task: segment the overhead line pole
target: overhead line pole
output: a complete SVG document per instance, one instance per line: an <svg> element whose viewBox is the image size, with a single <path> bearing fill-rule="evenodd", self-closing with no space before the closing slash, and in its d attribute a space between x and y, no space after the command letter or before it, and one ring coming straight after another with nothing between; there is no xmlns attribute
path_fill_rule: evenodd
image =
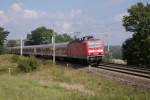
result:
<svg viewBox="0 0 150 100"><path fill-rule="evenodd" d="M23 41L21 36L21 45L20 54L22 57L23 49Z"/></svg>
<svg viewBox="0 0 150 100"><path fill-rule="evenodd" d="M53 64L55 64L55 32L53 31L52 41L53 47Z"/></svg>

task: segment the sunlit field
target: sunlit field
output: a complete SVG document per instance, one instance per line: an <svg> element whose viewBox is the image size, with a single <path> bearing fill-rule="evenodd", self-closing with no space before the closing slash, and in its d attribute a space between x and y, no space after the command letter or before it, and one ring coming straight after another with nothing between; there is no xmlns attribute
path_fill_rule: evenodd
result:
<svg viewBox="0 0 150 100"><path fill-rule="evenodd" d="M63 66L59 65L52 65L52 64L51 60L38 60L39 65L38 69L32 72L28 73L21 72L17 67L18 62L13 60L13 55L1 55L0 58L0 69L7 69L3 71L0 71L0 100L150 100L150 91L144 90L139 89L131 87L107 80L97 76L93 75L90 73L86 73L86 72L71 68L67 68ZM11 70L11 74L8 73L8 68L12 68Z"/></svg>

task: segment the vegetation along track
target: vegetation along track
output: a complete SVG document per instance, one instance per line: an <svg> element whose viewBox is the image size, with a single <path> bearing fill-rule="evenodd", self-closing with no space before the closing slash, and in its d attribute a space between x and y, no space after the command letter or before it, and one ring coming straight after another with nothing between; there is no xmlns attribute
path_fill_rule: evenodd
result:
<svg viewBox="0 0 150 100"><path fill-rule="evenodd" d="M107 63L102 63L98 66L94 66L95 68L99 68L111 71L122 73L130 75L132 75L145 78L150 79L150 69L142 68L135 67L121 64ZM83 68L87 66L85 65L80 64L69 62L60 61L56 63L61 64L65 64L63 65L69 64L69 67L71 64L71 67L76 68L82 68L83 66Z"/></svg>
<svg viewBox="0 0 150 100"><path fill-rule="evenodd" d="M150 70L148 69L139 68L135 67L131 67L126 65L114 64L101 63L99 66L94 66L97 68L99 68L112 71L118 72L131 75L137 76L150 79Z"/></svg>
<svg viewBox="0 0 150 100"><path fill-rule="evenodd" d="M115 81L131 86L137 87L141 89L148 89L149 91L150 87L149 85L150 83L150 71L148 70L135 67L134 68L130 68L131 66L124 65L118 64L113 64L103 63L98 66L94 67L93 65L89 70L87 66L87 65L80 64L76 62L59 61L57 61L56 64L58 64L66 66L67 67L65 68L70 67L80 70L86 71L86 72L90 70L90 72L94 74L111 80Z"/></svg>

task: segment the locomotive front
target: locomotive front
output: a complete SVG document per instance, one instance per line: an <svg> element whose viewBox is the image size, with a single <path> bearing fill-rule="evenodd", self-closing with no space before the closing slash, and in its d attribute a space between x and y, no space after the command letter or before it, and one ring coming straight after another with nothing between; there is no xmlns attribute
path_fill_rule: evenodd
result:
<svg viewBox="0 0 150 100"><path fill-rule="evenodd" d="M87 43L87 57L88 63L92 65L93 64L98 64L102 61L104 54L104 44L102 40L98 39L92 39L94 40L89 40L85 43Z"/></svg>

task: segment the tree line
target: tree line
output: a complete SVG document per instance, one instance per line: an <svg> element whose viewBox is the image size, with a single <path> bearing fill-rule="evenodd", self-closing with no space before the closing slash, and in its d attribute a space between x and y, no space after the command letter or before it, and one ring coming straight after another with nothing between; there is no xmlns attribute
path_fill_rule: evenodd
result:
<svg viewBox="0 0 150 100"><path fill-rule="evenodd" d="M35 29L32 31L30 32L32 33L27 34L26 39L23 40L25 46L26 45L37 45L44 44L48 44L52 42L52 37L55 33L55 42L57 43L62 42L66 42L71 41L74 39L71 36L66 33L62 34L59 34L52 29L49 29L43 26L39 27ZM9 32L4 30L4 28L0 27L0 46L2 51L2 47L4 46L4 40L5 42L7 35L8 37ZM12 47L19 46L20 44L20 40L8 40L6 44L7 47Z"/></svg>
<svg viewBox="0 0 150 100"><path fill-rule="evenodd" d="M4 42L6 39L9 33L8 31L1 27L0 28L0 53L4 52L3 51Z"/></svg>
<svg viewBox="0 0 150 100"><path fill-rule="evenodd" d="M41 26L43 27L39 27L32 31L31 32L30 34L27 34L27 38L25 42L25 45L37 45L44 44L48 44L52 42L52 36L55 35L55 42L57 43L62 42L66 42L74 40L73 39L71 36L66 33L62 34L60 34L56 33L53 29L49 29L45 27Z"/></svg>

